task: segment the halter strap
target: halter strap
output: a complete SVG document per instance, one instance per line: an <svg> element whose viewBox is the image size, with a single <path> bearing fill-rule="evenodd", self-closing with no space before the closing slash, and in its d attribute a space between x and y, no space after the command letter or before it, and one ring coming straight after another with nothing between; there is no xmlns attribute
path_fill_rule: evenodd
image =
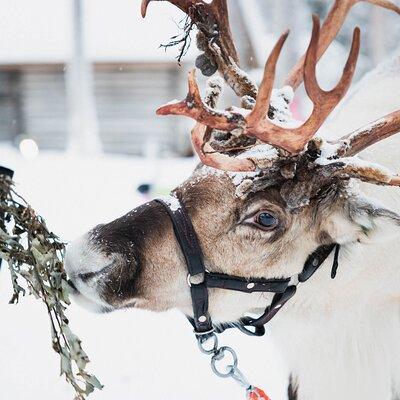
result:
<svg viewBox="0 0 400 400"><path fill-rule="evenodd" d="M320 246L312 253L308 257L300 273L289 278L270 279L260 278L245 278L207 271L204 264L204 257L194 227L184 206L177 198L173 198L175 204L163 199L154 200L166 210L172 222L175 235L185 259L188 272L187 281L190 289L193 311L193 318L188 318L194 327L195 334L199 336L211 334L214 329L208 309L208 288L217 288L238 291L247 293L262 292L270 292L275 293L271 303L259 318L244 317L235 324L220 324L216 330L220 332L232 327L237 327L243 332L250 335L261 336L265 333L265 324L269 322L286 303L293 297L296 292L298 284L307 281L317 270L335 249L335 255L331 275L333 279L337 271L340 245L336 243Z"/></svg>
<svg viewBox="0 0 400 400"><path fill-rule="evenodd" d="M191 294L194 318L193 322L196 334L204 334L214 331L208 309L208 291L205 280L206 271L203 260L204 260L203 254L200 246L192 223L182 203L179 201L179 206L171 207L171 204L162 199L156 199L155 201L162 205L168 213L173 225L174 232L183 254L189 274L187 279Z"/></svg>

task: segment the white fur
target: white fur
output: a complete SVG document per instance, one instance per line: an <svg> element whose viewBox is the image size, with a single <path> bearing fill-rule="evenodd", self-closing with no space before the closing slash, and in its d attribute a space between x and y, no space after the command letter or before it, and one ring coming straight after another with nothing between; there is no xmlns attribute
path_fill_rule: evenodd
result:
<svg viewBox="0 0 400 400"><path fill-rule="evenodd" d="M351 251L343 251L337 277L332 281L330 277L331 258L323 266L309 281L298 288L298 292L292 300L270 324L269 329L271 336L287 361L289 369L299 379L299 399L316 400L348 400L392 400L392 386L400 381L400 315L400 261L392 252L399 240L400 235L394 240L381 244L363 244L353 245Z"/></svg>
<svg viewBox="0 0 400 400"><path fill-rule="evenodd" d="M113 255L105 256L92 246L88 232L69 244L65 260L65 267L67 274L73 281L80 293L74 293L74 300L83 307L94 312L98 312L105 308L108 309L109 305L102 300L98 294L98 280L94 279L84 282L77 278L79 274L99 271L114 262L115 258Z"/></svg>
<svg viewBox="0 0 400 400"><path fill-rule="evenodd" d="M396 398L393 393L400 393L400 258L397 250L400 244L396 228L383 219L376 228L374 236L369 243L353 244L342 252L337 278L330 280L330 260L306 283L300 286L295 298L270 323L269 330L277 348L281 350L293 375L298 377L299 389L299 400L391 400ZM353 130L400 107L400 57L395 57L392 61L380 67L363 80L344 103L327 128L330 136L340 136ZM400 171L399 152L400 137L398 135L372 147L362 155L365 159L380 163L395 170ZM386 188L363 184L363 190L375 198L385 202L394 211L399 212L400 198L399 188ZM389 232L395 235L381 241L384 232ZM345 233L346 224L342 224L338 235ZM342 236L342 243L347 238Z"/></svg>

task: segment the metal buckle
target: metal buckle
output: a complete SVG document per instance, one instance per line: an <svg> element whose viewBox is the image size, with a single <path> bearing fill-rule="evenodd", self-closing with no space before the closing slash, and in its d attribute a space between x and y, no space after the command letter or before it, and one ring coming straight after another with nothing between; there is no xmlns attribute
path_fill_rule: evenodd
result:
<svg viewBox="0 0 400 400"><path fill-rule="evenodd" d="M192 276L190 273L187 276L187 283L190 288L193 285L197 285L203 283L205 279L205 275L204 273L200 273ZM201 280L195 279L198 277L200 277Z"/></svg>
<svg viewBox="0 0 400 400"><path fill-rule="evenodd" d="M199 331L193 330L193 331L197 338L198 337L199 337L207 335L212 333L216 330L213 328L210 329L210 330L202 332L197 332Z"/></svg>

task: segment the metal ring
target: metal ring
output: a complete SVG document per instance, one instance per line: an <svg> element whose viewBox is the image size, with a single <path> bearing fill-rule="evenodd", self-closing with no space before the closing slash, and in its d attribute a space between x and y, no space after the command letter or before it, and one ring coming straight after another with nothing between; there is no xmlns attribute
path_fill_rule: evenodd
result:
<svg viewBox="0 0 400 400"><path fill-rule="evenodd" d="M218 340L217 336L214 332L212 335L207 337L205 336L201 336L197 337L198 341L198 346L200 350L203 354L209 355L214 354L217 352L218 346ZM209 349L205 348L205 344L210 341L211 338L213 340L212 345L213 346Z"/></svg>
<svg viewBox="0 0 400 400"><path fill-rule="evenodd" d="M222 378L227 378L233 375L237 367L238 361L236 353L232 348L225 346L224 346L217 350L219 351L212 357L211 362L211 367L214 373L218 376ZM227 368L227 372L223 372L219 371L216 365L217 361L220 361L226 357L226 353L228 353L232 356L233 362L232 364L227 365L226 370Z"/></svg>

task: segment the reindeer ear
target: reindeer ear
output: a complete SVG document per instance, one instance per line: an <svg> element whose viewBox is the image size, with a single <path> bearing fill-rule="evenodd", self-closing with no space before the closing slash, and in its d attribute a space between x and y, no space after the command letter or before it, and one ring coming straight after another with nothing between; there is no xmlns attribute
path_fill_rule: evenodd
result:
<svg viewBox="0 0 400 400"><path fill-rule="evenodd" d="M353 197L328 217L323 223L324 231L335 241L340 244L344 244L353 242L366 243L385 241L395 236L400 236L400 215L388 209L374 201L364 197Z"/></svg>

